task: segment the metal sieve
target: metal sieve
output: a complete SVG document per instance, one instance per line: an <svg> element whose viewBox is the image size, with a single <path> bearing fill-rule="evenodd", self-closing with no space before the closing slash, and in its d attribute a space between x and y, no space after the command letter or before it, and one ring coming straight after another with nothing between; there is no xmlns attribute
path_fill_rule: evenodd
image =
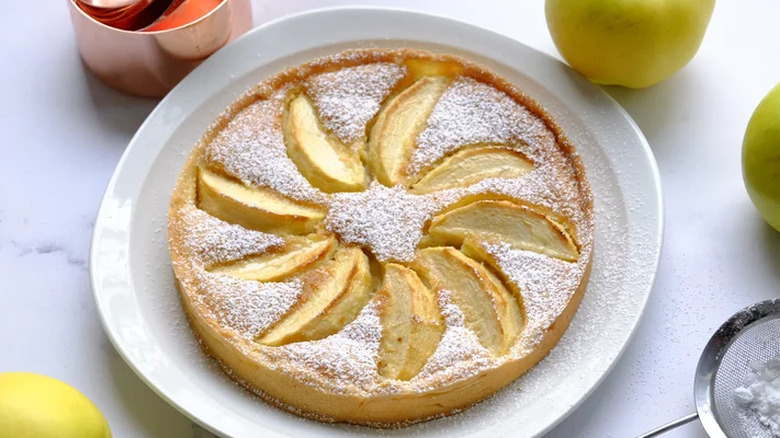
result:
<svg viewBox="0 0 780 438"><path fill-rule="evenodd" d="M697 413L681 418L642 435L636 438L649 438L654 437L699 418L707 434L712 438L773 438L769 428L761 424L757 415L735 402L734 389L744 385L751 370L751 364L765 362L780 354L780 298L761 302L750 306L736 313L720 327L705 346L697 367L694 382L694 398L697 409Z"/></svg>

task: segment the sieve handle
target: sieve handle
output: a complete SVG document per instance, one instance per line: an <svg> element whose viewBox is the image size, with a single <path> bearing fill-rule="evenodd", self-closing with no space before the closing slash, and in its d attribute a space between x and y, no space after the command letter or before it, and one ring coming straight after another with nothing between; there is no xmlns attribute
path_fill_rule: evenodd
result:
<svg viewBox="0 0 780 438"><path fill-rule="evenodd" d="M658 436L664 433L695 420L698 418L698 413L695 413L676 420L659 427L651 431L641 435L636 438L650 438Z"/></svg>

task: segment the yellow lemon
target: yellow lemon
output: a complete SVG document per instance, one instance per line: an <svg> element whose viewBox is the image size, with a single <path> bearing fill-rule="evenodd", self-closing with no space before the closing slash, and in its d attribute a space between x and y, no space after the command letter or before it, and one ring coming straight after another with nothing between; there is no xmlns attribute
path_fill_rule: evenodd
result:
<svg viewBox="0 0 780 438"><path fill-rule="evenodd" d="M643 88L662 81L680 69L691 60L699 48L712 14L715 0L546 0L545 11L548 27L555 44L561 54L572 67L596 83L621 85L633 88Z"/></svg>
<svg viewBox="0 0 780 438"><path fill-rule="evenodd" d="M12 373L0 373L0 438L111 438L111 432L104 417L93 403L76 389L56 379L36 374L11 372Z"/></svg>
<svg viewBox="0 0 780 438"><path fill-rule="evenodd" d="M743 168L743 179L750 198L763 217L773 227L780 232L780 83L764 97L755 110L748 124L743 142L742 160Z"/></svg>

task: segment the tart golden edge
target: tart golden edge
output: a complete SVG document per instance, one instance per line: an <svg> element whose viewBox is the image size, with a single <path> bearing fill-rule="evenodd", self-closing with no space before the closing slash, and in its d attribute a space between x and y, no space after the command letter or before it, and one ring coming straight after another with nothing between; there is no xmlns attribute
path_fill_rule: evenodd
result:
<svg viewBox="0 0 780 438"><path fill-rule="evenodd" d="M283 72L261 83L227 109L203 137L182 171L171 199L169 214L169 241L177 286L186 315L205 352L216 359L232 379L274 405L303 416L323 421L341 421L378 427L396 427L450 414L456 410L461 410L488 397L523 374L549 353L566 330L581 300L587 285L590 269L592 244L584 245L580 256L586 263L584 273L568 304L544 333L534 349L521 357L507 357L494 368L483 371L471 378L460 380L428 392L408 392L367 396L363 393L341 394L324 390L318 386L304 384L294 375L272 370L258 353L263 347L238 337L232 330L220 326L210 315L210 311L204 304L191 299L192 291L185 291L179 282L192 276L187 267L188 262L180 251L181 230L176 225L179 210L188 204L195 205L195 176L202 157L202 150L233 116L247 106L266 97L281 84L319 72L372 62L387 62L412 58L454 61L464 66L463 74L488 83L511 96L542 119L556 137L558 146L570 162L573 176L579 184L581 202L588 226L592 225L592 200L583 165L568 140L540 106L501 78L457 57L406 49L396 51L358 50L342 54L341 58L332 58L329 63L317 60Z"/></svg>

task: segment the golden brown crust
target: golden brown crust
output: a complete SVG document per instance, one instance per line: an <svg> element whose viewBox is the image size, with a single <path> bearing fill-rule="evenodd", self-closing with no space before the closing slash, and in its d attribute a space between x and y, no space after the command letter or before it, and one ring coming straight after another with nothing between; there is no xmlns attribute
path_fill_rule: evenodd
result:
<svg viewBox="0 0 780 438"><path fill-rule="evenodd" d="M389 396L367 401L358 395L326 394L315 388L304 385L289 375L272 371L252 363L230 351L217 330L194 311L192 303L176 282L186 315L205 353L216 359L220 366L231 379L269 403L298 415L323 422L344 422L382 428L400 427L457 413L487 398L522 375L545 357L556 344L568 327L586 291L591 266L590 262L582 281L566 307L531 353L515 361L505 363L502 367L485 371L453 386L403 399L404 412L415 412L414 416L399 416L397 410L400 397ZM253 382L263 382L262 385Z"/></svg>
<svg viewBox="0 0 780 438"><path fill-rule="evenodd" d="M399 62L406 59L432 59L458 63L463 69L462 74L489 84L510 96L541 119L555 137L557 146L566 157L577 182L585 222L593 226L593 203L590 187L585 177L585 169L573 145L539 104L502 78L457 56L438 54L409 49L397 50L355 50L331 58L319 59L285 71L266 80L240 98L224 112L204 135L182 169L170 202L169 215L169 238L172 260L181 302L189 321L205 352L215 358L230 377L268 402L297 414L322 421L341 421L378 427L393 427L451 414L466 408L488 397L520 376L546 356L564 333L577 309L587 287L592 257L592 244L581 246L580 259L586 261L583 276L565 307L531 350L448 385L424 391L379 392L368 397L362 392L340 392L330 391L275 366L261 353L264 347L237 335L235 331L219 324L210 308L201 297L207 294L206 286L195 281L189 269L189 256L182 249L182 242L186 237L182 228L176 225L183 219L183 210L197 202L196 173L199 166L204 165L204 149L235 116L250 105L269 96L285 84L302 80L310 75L345 67L377 62Z"/></svg>

